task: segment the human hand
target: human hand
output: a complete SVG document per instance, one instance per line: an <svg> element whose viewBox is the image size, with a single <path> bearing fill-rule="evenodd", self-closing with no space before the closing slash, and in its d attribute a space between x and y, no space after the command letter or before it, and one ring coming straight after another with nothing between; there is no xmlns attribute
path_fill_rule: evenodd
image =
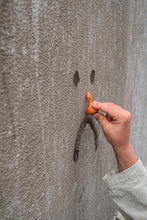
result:
<svg viewBox="0 0 147 220"><path fill-rule="evenodd" d="M112 146L114 148L116 148L128 146L129 142L130 128L131 117L131 113L116 105L112 103L107 103L93 102L93 108L100 110L106 113L106 116L101 113L97 113L93 115L97 120L100 124L103 130L105 136L107 140Z"/></svg>
<svg viewBox="0 0 147 220"><path fill-rule="evenodd" d="M101 110L101 111L106 113L106 116L99 112L93 115L97 120L100 124L103 130L105 136L108 142L112 145L116 158L118 166L119 171L121 172L135 164L137 160L137 158L131 145L129 139L130 133L131 113L116 105L112 103L107 103L93 102L93 107L97 110Z"/></svg>

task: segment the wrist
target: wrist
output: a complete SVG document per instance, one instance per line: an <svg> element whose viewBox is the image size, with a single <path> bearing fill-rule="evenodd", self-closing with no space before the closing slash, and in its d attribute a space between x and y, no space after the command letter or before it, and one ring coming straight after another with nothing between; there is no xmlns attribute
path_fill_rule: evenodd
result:
<svg viewBox="0 0 147 220"><path fill-rule="evenodd" d="M132 149L132 144L131 146L130 142L127 142L124 144L112 145L112 147L115 153L117 154L121 154L126 153L131 149Z"/></svg>
<svg viewBox="0 0 147 220"><path fill-rule="evenodd" d="M116 158L118 166L119 172L121 172L125 170L134 165L137 161L138 160L133 149L133 148L130 143L128 143L124 145L118 147L118 146L113 148Z"/></svg>

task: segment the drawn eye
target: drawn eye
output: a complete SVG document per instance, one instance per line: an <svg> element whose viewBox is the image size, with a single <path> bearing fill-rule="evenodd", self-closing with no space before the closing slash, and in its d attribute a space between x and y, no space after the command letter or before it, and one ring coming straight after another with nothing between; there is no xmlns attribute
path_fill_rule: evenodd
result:
<svg viewBox="0 0 147 220"><path fill-rule="evenodd" d="M80 81L79 75L78 71L76 71L73 77L73 82L76 87L77 87L77 86Z"/></svg>
<svg viewBox="0 0 147 220"><path fill-rule="evenodd" d="M90 77L90 80L92 84L94 83L95 75L95 71L96 70L92 69Z"/></svg>

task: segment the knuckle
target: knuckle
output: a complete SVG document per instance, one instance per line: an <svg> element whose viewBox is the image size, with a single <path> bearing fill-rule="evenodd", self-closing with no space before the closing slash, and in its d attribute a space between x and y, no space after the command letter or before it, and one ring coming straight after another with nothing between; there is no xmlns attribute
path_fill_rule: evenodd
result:
<svg viewBox="0 0 147 220"><path fill-rule="evenodd" d="M109 103L110 108L111 107L114 107L116 105L113 103Z"/></svg>
<svg viewBox="0 0 147 220"><path fill-rule="evenodd" d="M130 120L132 116L130 112L128 112L128 116Z"/></svg>
<svg viewBox="0 0 147 220"><path fill-rule="evenodd" d="M116 105L114 103L110 103L111 107L112 106Z"/></svg>
<svg viewBox="0 0 147 220"><path fill-rule="evenodd" d="M124 121L128 121L127 122L131 120L131 113L127 111L126 111L124 115Z"/></svg>

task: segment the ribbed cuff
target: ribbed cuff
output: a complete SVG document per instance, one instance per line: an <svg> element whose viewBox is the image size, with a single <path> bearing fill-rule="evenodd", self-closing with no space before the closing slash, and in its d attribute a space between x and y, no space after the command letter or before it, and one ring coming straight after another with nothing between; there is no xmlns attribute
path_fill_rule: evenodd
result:
<svg viewBox="0 0 147 220"><path fill-rule="evenodd" d="M131 181L135 178L142 177L142 174L143 176L145 171L146 173L146 170L140 159L138 159L136 163L132 166L120 173L117 173L113 171L109 174L106 174L103 178L104 181L109 189L111 189L116 187L120 184L123 184L129 181Z"/></svg>

